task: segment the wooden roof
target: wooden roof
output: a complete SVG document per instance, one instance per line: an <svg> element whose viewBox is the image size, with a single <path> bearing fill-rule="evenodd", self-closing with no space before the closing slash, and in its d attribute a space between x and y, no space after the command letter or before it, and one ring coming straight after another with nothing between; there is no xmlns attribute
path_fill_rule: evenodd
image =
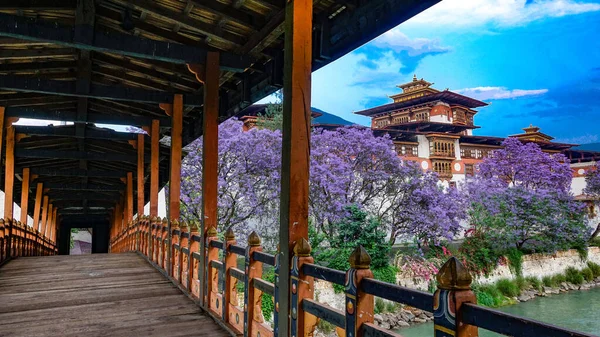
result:
<svg viewBox="0 0 600 337"><path fill-rule="evenodd" d="M283 67L285 0L0 0L0 106L7 107L5 116L77 122L69 127L16 128L18 133L30 135L16 143L16 173L26 166L51 188L48 192L63 219L82 218L94 213L106 219L124 189L118 172L135 171L135 163L130 160L135 151L127 136L97 128L92 124L101 123L141 126L148 125L152 119L160 119L161 135L170 135L170 118L159 108L159 103L171 103L175 93L184 94L183 146L202 135L203 86L187 66L205 63L207 51L220 51L220 119L224 120L238 113L251 104L281 88L283 84ZM315 0L313 70L322 67L438 2L433 0ZM162 149L161 185L166 182L168 149ZM20 203L20 184L16 183L15 202ZM34 200L35 191L33 183L29 200ZM149 141L147 141L145 158L149 158ZM68 204L74 212L66 212Z"/></svg>

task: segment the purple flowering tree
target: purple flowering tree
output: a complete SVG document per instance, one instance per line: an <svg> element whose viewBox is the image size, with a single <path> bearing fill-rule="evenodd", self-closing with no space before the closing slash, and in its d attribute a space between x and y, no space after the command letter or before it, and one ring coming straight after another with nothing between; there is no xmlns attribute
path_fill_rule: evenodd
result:
<svg viewBox="0 0 600 337"><path fill-rule="evenodd" d="M600 205L600 162L597 162L595 168L589 172L586 176L586 188L584 189L584 193L593 197L596 205ZM597 237L600 233L600 222L596 228L591 237L593 238Z"/></svg>
<svg viewBox="0 0 600 337"><path fill-rule="evenodd" d="M479 171L475 179L466 185L472 202L471 221L476 231L481 232L490 238L493 245L499 250L513 248L521 249L525 248L542 252L548 252L583 245L589 235L589 230L583 204L577 202L569 192L572 172L567 159L563 156L544 153L536 143L523 143L513 138L508 138L503 142L504 148L495 151L479 165Z"/></svg>
<svg viewBox="0 0 600 337"><path fill-rule="evenodd" d="M230 119L219 126L218 200L218 231L223 232L230 228L234 229L238 238L246 238L253 229L259 230L264 239L274 239L278 234L271 229L277 228L281 157L281 133L277 131L254 129L243 133L241 122ZM202 176L202 137L189 146L190 152L182 164L182 178L181 193L183 217L190 219L200 219L202 200L201 186Z"/></svg>

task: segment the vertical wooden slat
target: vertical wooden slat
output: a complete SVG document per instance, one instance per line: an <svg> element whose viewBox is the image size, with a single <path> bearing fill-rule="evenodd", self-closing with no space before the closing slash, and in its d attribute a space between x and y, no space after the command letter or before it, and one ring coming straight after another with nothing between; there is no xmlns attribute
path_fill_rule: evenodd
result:
<svg viewBox="0 0 600 337"><path fill-rule="evenodd" d="M21 215L20 220L23 224L27 225L28 202L29 191L30 175L30 168L24 168L22 175L22 182L21 205Z"/></svg>
<svg viewBox="0 0 600 337"><path fill-rule="evenodd" d="M183 104L183 95L177 93L174 98L172 113L171 136L171 154L170 169L169 192L169 215L171 219L179 219L180 207L181 167L182 150Z"/></svg>
<svg viewBox="0 0 600 337"><path fill-rule="evenodd" d="M14 179L15 175L14 170L14 152L15 130L13 126L12 126L8 128L7 127L6 142L5 175L5 190L4 188L5 195L4 216L5 220L13 220L13 201Z"/></svg>
<svg viewBox="0 0 600 337"><path fill-rule="evenodd" d="M144 144L145 138L144 134L138 134L137 147L138 156L137 175L137 206L138 220L144 215L144 152L145 146Z"/></svg>
<svg viewBox="0 0 600 337"><path fill-rule="evenodd" d="M1 106L3 107L0 107L0 159L2 156L2 151L3 145L2 147L3 142L4 132L5 112L5 107Z"/></svg>
<svg viewBox="0 0 600 337"><path fill-rule="evenodd" d="M150 198L150 216L158 216L158 207L159 179L158 175L159 173L159 120L153 120L151 128L151 175Z"/></svg>
<svg viewBox="0 0 600 337"><path fill-rule="evenodd" d="M127 190L127 214L126 223L129 224L133 219L134 206L133 197L133 173L131 172L127 172L127 182L126 186Z"/></svg>
<svg viewBox="0 0 600 337"><path fill-rule="evenodd" d="M50 223L50 219L52 214L53 206L50 202L47 207L47 211L45 211L44 224L44 235L47 239L49 237Z"/></svg>
<svg viewBox="0 0 600 337"><path fill-rule="evenodd" d="M280 265L278 305L281 311L276 324L278 336L285 336L289 335L290 291L289 287L290 281L289 273L290 269L291 250L300 238L308 239L308 187L310 140L311 100L312 25L313 0L295 0L286 2L284 69L283 134L280 218Z"/></svg>
<svg viewBox="0 0 600 337"><path fill-rule="evenodd" d="M203 201L202 210L202 233L205 238L208 228L217 228L217 207L218 185L218 127L219 105L219 59L220 57L218 52L208 52L205 67L204 100L203 123L203 157L202 190ZM201 285L200 290L204 291L207 280L204 276L200 281ZM200 295L201 303L209 304L204 302L207 294L201 293ZM202 254L206 253L205 240L203 240L201 250ZM200 270L205 270L205 259L201 259ZM201 275L206 275L202 271Z"/></svg>

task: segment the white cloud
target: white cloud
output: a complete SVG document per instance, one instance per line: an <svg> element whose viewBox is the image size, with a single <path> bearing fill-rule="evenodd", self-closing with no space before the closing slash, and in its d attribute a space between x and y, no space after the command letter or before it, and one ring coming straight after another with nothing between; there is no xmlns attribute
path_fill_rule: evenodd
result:
<svg viewBox="0 0 600 337"><path fill-rule="evenodd" d="M595 143L599 141L599 135L587 134L585 135L568 138L558 138L553 141L560 142L570 144L586 144Z"/></svg>
<svg viewBox="0 0 600 337"><path fill-rule="evenodd" d="M511 99L522 97L542 95L548 92L548 89L537 89L533 90L515 89L508 89L504 87L494 87L489 86L485 87L478 87L455 90L454 91L461 94L481 100L488 100Z"/></svg>
<svg viewBox="0 0 600 337"><path fill-rule="evenodd" d="M409 20L406 24L410 25L445 26L443 27L459 26L463 27L490 24L500 26L515 26L541 19L555 17L559 17L596 11L600 11L600 3L586 3L575 0L536 0L531 2L526 0L444 0Z"/></svg>
<svg viewBox="0 0 600 337"><path fill-rule="evenodd" d="M400 31L399 28L394 28L374 40L372 44L380 48L390 49L396 51L396 52L407 51L409 56L415 56L435 52L445 52L449 50L449 48L441 46L438 39L418 38L411 39L405 34Z"/></svg>

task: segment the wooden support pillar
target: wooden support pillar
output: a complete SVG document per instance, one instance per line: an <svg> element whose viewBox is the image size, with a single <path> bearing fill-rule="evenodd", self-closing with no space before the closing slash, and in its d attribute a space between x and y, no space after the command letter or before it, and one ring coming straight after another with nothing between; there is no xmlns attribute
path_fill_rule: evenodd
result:
<svg viewBox="0 0 600 337"><path fill-rule="evenodd" d="M159 177L158 178L159 170L159 120L153 120L151 127L151 175L150 198L150 216L158 216L158 209Z"/></svg>
<svg viewBox="0 0 600 337"><path fill-rule="evenodd" d="M4 132L5 111L5 107L0 107L0 159L2 156L2 147Z"/></svg>
<svg viewBox="0 0 600 337"><path fill-rule="evenodd" d="M282 167L280 217L280 266L278 304L280 311L276 324L278 336L288 336L290 332L290 263L292 255L292 250L298 240L302 238L308 239L308 186L309 170L311 103L312 24L313 8L313 0L294 0L286 2L285 28L283 126Z"/></svg>
<svg viewBox="0 0 600 337"><path fill-rule="evenodd" d="M138 134L137 147L138 156L137 175L137 208L138 220L144 215L144 147L144 134Z"/></svg>
<svg viewBox="0 0 600 337"><path fill-rule="evenodd" d="M21 215L20 220L23 224L27 225L28 201L29 192L30 174L30 168L24 168L22 175L22 182L21 205Z"/></svg>
<svg viewBox="0 0 600 337"><path fill-rule="evenodd" d="M180 210L180 199L181 177L182 146L183 100L183 95L177 93L174 97L172 112L171 135L170 178L169 183L169 214L170 218L179 220Z"/></svg>
<svg viewBox="0 0 600 337"><path fill-rule="evenodd" d="M203 123L203 163L202 186L202 220L201 218L203 238L211 227L217 229L218 169L218 127L219 105L219 60L220 56L218 52L208 52L205 67L204 100ZM206 302L207 296L204 292L206 288L205 284L209 281L205 277L201 282L201 287L200 302L208 306ZM202 271L206 270L205 259L201 259L200 270ZM201 253L206 252L205 244L207 240L202 240Z"/></svg>
<svg viewBox="0 0 600 337"><path fill-rule="evenodd" d="M36 191L35 204L33 220L33 227L39 232L41 232L40 211L41 211L43 187L43 183L39 182L41 183L37 183Z"/></svg>
<svg viewBox="0 0 600 337"><path fill-rule="evenodd" d="M46 213L45 223L44 230L44 236L48 238L49 238L49 234L51 225L50 223L53 210L53 206L50 202L48 205L48 209Z"/></svg>
<svg viewBox="0 0 600 337"><path fill-rule="evenodd" d="M133 220L133 214L134 210L133 203L133 173L131 172L127 172L127 181L126 185L127 191L127 201L126 199L127 210L126 225L128 226Z"/></svg>
<svg viewBox="0 0 600 337"><path fill-rule="evenodd" d="M15 130L13 126L12 126L7 129L6 140L6 147L5 170L5 187L4 189L5 195L4 216L5 220L12 220L13 218L14 205L13 201L14 179L15 175L14 168L14 152Z"/></svg>
<svg viewBox="0 0 600 337"><path fill-rule="evenodd" d="M40 232L43 238L45 231L46 225L46 221L48 210L48 204L49 200L47 195L43 197L42 215L41 217Z"/></svg>

